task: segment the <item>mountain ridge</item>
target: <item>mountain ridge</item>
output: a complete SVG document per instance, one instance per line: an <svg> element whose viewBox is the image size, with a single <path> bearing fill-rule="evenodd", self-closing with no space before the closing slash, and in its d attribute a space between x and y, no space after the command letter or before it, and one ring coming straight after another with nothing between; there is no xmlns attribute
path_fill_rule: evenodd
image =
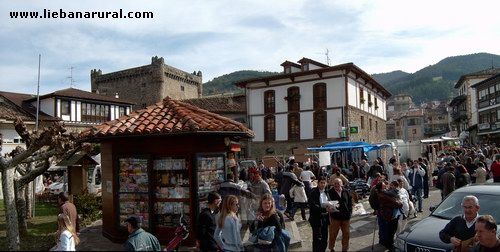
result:
<svg viewBox="0 0 500 252"><path fill-rule="evenodd" d="M411 96L416 104L434 100L448 100L455 96L454 86L461 76L494 67L500 67L500 55L485 53L476 53L472 54L446 57L437 63L423 68L413 73L408 73L401 70L395 70L390 72L384 73L371 74L371 76L386 88L392 95L403 94L407 94ZM217 77L203 84L203 96L224 93L244 93L244 90L234 85L234 83L242 80L279 74L282 72L275 72L247 70L241 70Z"/></svg>

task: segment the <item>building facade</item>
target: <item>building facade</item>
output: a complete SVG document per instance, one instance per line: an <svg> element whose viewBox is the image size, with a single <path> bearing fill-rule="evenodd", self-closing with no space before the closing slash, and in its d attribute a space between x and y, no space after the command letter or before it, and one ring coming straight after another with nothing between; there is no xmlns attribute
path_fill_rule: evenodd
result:
<svg viewBox="0 0 500 252"><path fill-rule="evenodd" d="M496 143L496 146L500 146L500 73L493 76L472 86L476 91L478 115L478 139L479 143Z"/></svg>
<svg viewBox="0 0 500 252"><path fill-rule="evenodd" d="M126 100L101 95L73 88L68 88L44 95L40 96L40 106L38 118L39 124L39 128L50 125L55 122L63 122L67 130L71 132L79 132L94 125L109 121L130 113L131 107L134 103ZM2 154L9 152L18 146L26 147L14 127L14 121L16 117L20 117L26 125L28 130L34 130L36 126L37 114L36 104L38 99L35 95L5 92L0 92L0 132L3 137L3 143Z"/></svg>
<svg viewBox="0 0 500 252"><path fill-rule="evenodd" d="M473 86L478 83L491 77L496 74L500 73L500 68L493 68L485 70L461 76L460 78L454 87L457 91L458 95L449 103L451 109L452 125L453 130L457 130L459 135L463 132L469 132L469 139L466 139L468 143L474 144L478 143L477 134L478 136L478 107L476 106L477 94Z"/></svg>
<svg viewBox="0 0 500 252"><path fill-rule="evenodd" d="M191 74L168 65L166 65L163 57L152 57L151 64L147 65L106 74L102 74L102 70L91 70L91 92L113 97L117 96L137 103L133 106L133 110L137 110L161 101L167 96L179 100L197 98L202 97L202 73L199 71Z"/></svg>
<svg viewBox="0 0 500 252"><path fill-rule="evenodd" d="M329 142L345 140L358 141L362 140L372 143L380 141L386 137L386 100L391 94L380 84L364 71L352 63L348 63L334 66L329 66L304 57L297 63L286 61L280 65L284 67L283 74L246 80L235 84L246 89L248 125L255 133L255 137L251 143L249 151L253 157L260 157L267 154L291 154L293 149L320 146Z"/></svg>

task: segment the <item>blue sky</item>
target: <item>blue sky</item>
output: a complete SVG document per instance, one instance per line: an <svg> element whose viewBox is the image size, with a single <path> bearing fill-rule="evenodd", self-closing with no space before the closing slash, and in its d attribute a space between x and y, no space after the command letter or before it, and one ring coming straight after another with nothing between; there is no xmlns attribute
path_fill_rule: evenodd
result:
<svg viewBox="0 0 500 252"><path fill-rule="evenodd" d="M305 57L326 63L325 53L328 48L331 65L353 62L370 74L401 70L411 73L439 61L445 57L483 52L500 54L500 22L497 11L500 4L495 1L430 1L364 0L348 1L326 0L250 0L246 1L224 0L205 1L199 0L140 1L118 0L97 1L23 0L1 0L0 5L0 90L9 92L36 93L38 68L38 55L42 54L41 67L40 94L70 87L70 68L73 67L73 87L90 91L90 69L99 69L106 73L149 64L153 55L163 57L166 63L187 72L202 71L204 82L225 74L240 70L283 71L280 64L286 60L295 62ZM45 9L55 12L96 11L153 12L153 19L14 19L10 17L10 11L37 11L42 13Z"/></svg>

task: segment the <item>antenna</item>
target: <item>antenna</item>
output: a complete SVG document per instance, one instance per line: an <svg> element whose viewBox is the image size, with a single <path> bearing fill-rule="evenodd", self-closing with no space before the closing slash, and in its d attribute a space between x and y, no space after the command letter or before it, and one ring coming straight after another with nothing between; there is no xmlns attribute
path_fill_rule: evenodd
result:
<svg viewBox="0 0 500 252"><path fill-rule="evenodd" d="M70 88L73 88L74 82L72 74L74 67L72 66L68 69L70 69L70 76L68 77L70 80Z"/></svg>
<svg viewBox="0 0 500 252"><path fill-rule="evenodd" d="M326 55L326 61L327 65L330 65L330 63L329 50L330 49L326 48L325 57Z"/></svg>

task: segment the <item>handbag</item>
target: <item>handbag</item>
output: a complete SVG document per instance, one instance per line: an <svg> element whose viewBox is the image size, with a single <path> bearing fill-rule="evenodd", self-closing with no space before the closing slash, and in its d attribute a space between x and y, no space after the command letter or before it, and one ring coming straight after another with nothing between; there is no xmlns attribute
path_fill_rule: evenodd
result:
<svg viewBox="0 0 500 252"><path fill-rule="evenodd" d="M461 241L460 245L456 247L454 247L453 251L456 252L470 252L474 244L474 237L471 238L466 240Z"/></svg>
<svg viewBox="0 0 500 252"><path fill-rule="evenodd" d="M273 241L275 236L275 226L268 226L266 227L260 228L255 231L249 238L249 242L255 244L267 245L272 244Z"/></svg>

